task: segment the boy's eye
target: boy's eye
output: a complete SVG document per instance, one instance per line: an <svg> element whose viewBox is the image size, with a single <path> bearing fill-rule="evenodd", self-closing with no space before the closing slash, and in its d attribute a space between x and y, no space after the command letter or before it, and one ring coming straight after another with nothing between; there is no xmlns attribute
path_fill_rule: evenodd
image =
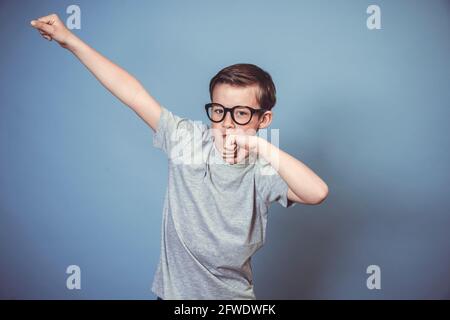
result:
<svg viewBox="0 0 450 320"><path fill-rule="evenodd" d="M219 114L223 113L223 110L219 109L215 109L214 112L218 114Z"/></svg>
<svg viewBox="0 0 450 320"><path fill-rule="evenodd" d="M250 113L246 110L236 110L235 114L237 117L244 118L250 117Z"/></svg>

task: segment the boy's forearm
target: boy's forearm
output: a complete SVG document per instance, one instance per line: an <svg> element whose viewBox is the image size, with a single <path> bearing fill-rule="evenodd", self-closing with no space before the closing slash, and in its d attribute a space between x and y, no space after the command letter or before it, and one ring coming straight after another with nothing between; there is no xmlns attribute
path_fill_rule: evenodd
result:
<svg viewBox="0 0 450 320"><path fill-rule="evenodd" d="M328 187L325 182L303 163L282 150L278 148L266 140L258 137L258 154L270 164L286 182L291 190L299 197L307 202L314 203L320 202L328 193Z"/></svg>
<svg viewBox="0 0 450 320"><path fill-rule="evenodd" d="M136 79L123 69L106 58L99 53L73 34L68 42L67 49L69 49L87 68L101 83L106 88L114 95L124 103L132 108L133 101L139 90L143 89L140 83Z"/></svg>

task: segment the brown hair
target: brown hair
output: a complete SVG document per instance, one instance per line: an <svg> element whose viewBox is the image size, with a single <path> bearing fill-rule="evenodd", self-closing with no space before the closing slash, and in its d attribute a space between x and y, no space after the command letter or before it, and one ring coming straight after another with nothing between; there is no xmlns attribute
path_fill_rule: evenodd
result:
<svg viewBox="0 0 450 320"><path fill-rule="evenodd" d="M258 88L256 98L262 109L270 110L276 105L276 89L271 77L270 74L254 64L234 64L221 70L211 79L209 87L211 102L212 100L212 95L215 85L222 83L244 87L251 86L256 84Z"/></svg>

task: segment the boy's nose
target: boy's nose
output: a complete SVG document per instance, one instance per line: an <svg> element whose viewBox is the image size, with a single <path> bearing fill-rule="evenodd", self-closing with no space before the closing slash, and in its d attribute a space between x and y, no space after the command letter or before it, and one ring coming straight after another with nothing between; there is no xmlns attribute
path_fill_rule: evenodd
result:
<svg viewBox="0 0 450 320"><path fill-rule="evenodd" d="M223 127L227 128L231 128L235 125L231 117L231 114L228 112L225 117L223 121Z"/></svg>

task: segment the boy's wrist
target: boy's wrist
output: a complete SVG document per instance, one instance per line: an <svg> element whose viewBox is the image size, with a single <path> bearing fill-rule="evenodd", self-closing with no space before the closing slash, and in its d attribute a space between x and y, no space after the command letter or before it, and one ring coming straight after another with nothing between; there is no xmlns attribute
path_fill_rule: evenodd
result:
<svg viewBox="0 0 450 320"><path fill-rule="evenodd" d="M276 168L278 168L280 153L280 149L268 141L262 138L258 137L258 157L260 157L270 164Z"/></svg>
<svg viewBox="0 0 450 320"><path fill-rule="evenodd" d="M81 40L74 34L71 32L70 32L67 37L65 43L66 44L62 46L64 47L70 51L74 53L78 50L81 44Z"/></svg>
<svg viewBox="0 0 450 320"><path fill-rule="evenodd" d="M272 145L266 140L258 136L257 137L257 153L259 157L261 157L267 161L269 161L270 149Z"/></svg>

